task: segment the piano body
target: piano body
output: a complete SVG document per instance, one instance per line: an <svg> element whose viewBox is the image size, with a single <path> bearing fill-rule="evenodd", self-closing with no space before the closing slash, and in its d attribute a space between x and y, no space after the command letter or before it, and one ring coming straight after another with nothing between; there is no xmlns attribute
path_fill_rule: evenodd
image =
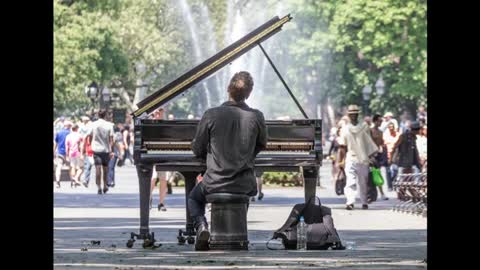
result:
<svg viewBox="0 0 480 270"><path fill-rule="evenodd" d="M261 48L267 58L277 74L282 81L306 119L284 121L278 120L267 120L267 149L259 153L255 160L255 169L259 171L298 171L303 172L305 201L315 195L318 172L322 159L321 130L321 120L308 118L266 53L260 43L281 30L281 26L291 19L290 14L280 19L276 17L267 22L242 38L138 103L138 110L133 112L134 120L134 159L139 180L140 200L140 234L131 233L131 237L126 246L131 247L136 238L144 240L143 248L154 246L154 234L149 231L149 211L150 183L154 165L159 171L179 171L185 178L185 186L186 206L188 202L188 195L195 185L197 175L205 171L205 161L197 158L193 154L191 146L199 120L159 120L147 119L148 114L165 104L197 83L210 76L215 72L257 45ZM186 217L186 230L179 229L178 241L182 245L187 239L189 244L193 244L195 234L192 221L187 206Z"/></svg>

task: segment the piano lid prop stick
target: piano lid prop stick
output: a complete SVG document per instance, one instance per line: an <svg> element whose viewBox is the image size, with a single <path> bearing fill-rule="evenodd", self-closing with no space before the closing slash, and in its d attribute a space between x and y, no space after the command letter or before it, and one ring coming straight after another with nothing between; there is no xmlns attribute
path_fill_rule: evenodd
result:
<svg viewBox="0 0 480 270"><path fill-rule="evenodd" d="M264 49L261 44L262 43L258 43L258 45L261 49L264 54L272 67L277 75L278 76L290 95L295 102L297 106L303 115L306 119L309 119L307 115L301 106L296 98L293 94L281 75Z"/></svg>

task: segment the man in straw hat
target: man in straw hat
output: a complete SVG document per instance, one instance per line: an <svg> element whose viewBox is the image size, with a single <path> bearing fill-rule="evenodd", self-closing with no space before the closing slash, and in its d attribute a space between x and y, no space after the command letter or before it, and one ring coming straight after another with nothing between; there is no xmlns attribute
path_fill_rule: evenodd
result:
<svg viewBox="0 0 480 270"><path fill-rule="evenodd" d="M347 200L346 205L346 210L353 210L357 192L359 192L362 205L362 209L368 209L367 198L367 188L369 169L369 164L375 162L374 157L378 150L377 146L372 139L368 125L363 121L359 122L358 118L360 110L357 105L348 105L348 114L350 121L342 130L338 141L339 145L339 159L338 166L345 169L346 175L345 195Z"/></svg>

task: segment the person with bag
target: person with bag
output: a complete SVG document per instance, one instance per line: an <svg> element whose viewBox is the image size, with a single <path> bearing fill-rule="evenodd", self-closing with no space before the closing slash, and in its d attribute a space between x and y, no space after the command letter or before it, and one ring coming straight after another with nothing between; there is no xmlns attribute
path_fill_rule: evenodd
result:
<svg viewBox="0 0 480 270"><path fill-rule="evenodd" d="M413 122L409 130L402 134L400 136L397 142L394 147L394 151L392 155L392 163L398 166L398 173L409 173L413 172L416 173L420 172L420 160L419 153L417 147L416 140L420 130L420 126L418 122Z"/></svg>
<svg viewBox="0 0 480 270"><path fill-rule="evenodd" d="M348 105L348 115L350 122L342 130L339 140L339 159L338 166L345 169L346 177L345 195L347 200L346 205L346 210L353 210L357 193L359 193L362 205L362 209L368 209L367 198L367 188L369 173L369 164L376 163L374 156L378 151L377 145L373 142L368 125L366 123L357 121L360 111L357 105Z"/></svg>
<svg viewBox="0 0 480 270"><path fill-rule="evenodd" d="M331 209L322 205L318 197L312 197L305 203L296 204L293 208L286 222L282 226L282 227L275 231L272 238L267 242L267 248L273 250L268 246L270 240L280 239L285 249L297 249L297 226L301 217L304 217L304 221L307 226L307 250L325 250L329 249L336 250L344 250L345 246L342 245L340 237L334 225L332 215ZM315 199L318 199L319 205L315 205Z"/></svg>
<svg viewBox="0 0 480 270"><path fill-rule="evenodd" d="M388 159L385 144L384 146L383 134L379 128L382 122L382 117L378 114L374 114L373 121L374 127L372 127L370 131L373 140L379 149L379 152L375 156L375 158L379 167L375 168L382 174L380 176L382 179L386 179L386 166L388 166ZM375 183L373 180L373 174L372 179L373 188L375 189L377 188L381 195L381 200L388 200L388 197L386 197L382 186L387 181L382 181L382 185L378 186L379 181ZM373 172L374 167L371 171ZM374 201L377 199L373 200Z"/></svg>
<svg viewBox="0 0 480 270"><path fill-rule="evenodd" d="M340 125L336 130L331 142L330 148L327 157L328 160L329 158L332 162L332 177L335 181L337 178L337 176L339 172L338 166L336 165L338 149L339 147L338 139L340 135L341 129Z"/></svg>

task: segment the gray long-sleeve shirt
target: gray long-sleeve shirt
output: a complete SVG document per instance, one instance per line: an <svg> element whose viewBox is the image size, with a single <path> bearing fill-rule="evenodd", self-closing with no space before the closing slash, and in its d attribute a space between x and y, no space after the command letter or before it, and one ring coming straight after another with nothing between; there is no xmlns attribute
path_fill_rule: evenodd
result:
<svg viewBox="0 0 480 270"><path fill-rule="evenodd" d="M262 112L251 108L243 102L237 103L229 100L218 107L212 108L206 111L197 127L196 136L192 143L192 149L195 155L206 160L207 169L204 175L203 179L207 192L212 193L225 192L243 194L256 194L257 188L254 170L254 160L257 154L266 147L267 139L265 120Z"/></svg>

